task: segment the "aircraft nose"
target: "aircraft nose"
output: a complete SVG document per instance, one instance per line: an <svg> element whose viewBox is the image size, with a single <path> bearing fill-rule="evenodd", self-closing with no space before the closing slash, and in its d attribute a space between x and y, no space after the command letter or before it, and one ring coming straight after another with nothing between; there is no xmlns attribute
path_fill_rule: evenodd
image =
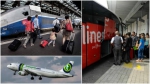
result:
<svg viewBox="0 0 150 84"><path fill-rule="evenodd" d="M7 67L8 68L10 68L8 64Z"/></svg>

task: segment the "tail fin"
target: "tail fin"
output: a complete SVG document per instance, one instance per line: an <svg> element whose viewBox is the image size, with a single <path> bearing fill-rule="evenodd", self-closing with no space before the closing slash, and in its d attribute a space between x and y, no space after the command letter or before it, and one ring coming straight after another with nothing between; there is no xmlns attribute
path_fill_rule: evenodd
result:
<svg viewBox="0 0 150 84"><path fill-rule="evenodd" d="M74 62L75 61L71 61L65 65L60 71L60 72L69 73L70 73L71 70L73 66Z"/></svg>

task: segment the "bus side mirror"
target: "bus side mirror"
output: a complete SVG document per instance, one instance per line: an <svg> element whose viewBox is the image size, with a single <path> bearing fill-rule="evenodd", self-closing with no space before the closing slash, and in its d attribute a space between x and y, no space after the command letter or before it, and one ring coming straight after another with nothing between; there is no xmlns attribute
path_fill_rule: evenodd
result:
<svg viewBox="0 0 150 84"><path fill-rule="evenodd" d="M29 16L28 11L26 11L22 13L24 16L28 16L28 14Z"/></svg>

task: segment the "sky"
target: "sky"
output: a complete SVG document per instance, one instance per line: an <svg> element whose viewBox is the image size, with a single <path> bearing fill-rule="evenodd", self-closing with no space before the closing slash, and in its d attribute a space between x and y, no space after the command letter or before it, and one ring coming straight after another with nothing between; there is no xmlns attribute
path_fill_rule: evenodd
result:
<svg viewBox="0 0 150 84"><path fill-rule="evenodd" d="M107 0L93 0L107 8L108 10L108 7Z"/></svg>
<svg viewBox="0 0 150 84"><path fill-rule="evenodd" d="M14 57L8 56L10 57L4 56L2 57L1 58L1 82L4 83L81 83L81 73L82 75L81 70L82 70L81 67L81 57L77 56L66 57L62 56L46 57L39 56L41 57L35 56L28 56L18 57ZM66 78L49 78L43 77L42 80L39 80L39 77L34 77L34 80L31 80L31 75L25 76L20 76L17 71L16 75L13 75L14 71L11 70L6 67L8 64L13 63L23 63L27 65L30 65L38 67L50 69L58 71L64 67L62 66L64 66L68 63L70 62L68 61L74 61L74 64L71 72L70 73L76 76L72 77Z"/></svg>

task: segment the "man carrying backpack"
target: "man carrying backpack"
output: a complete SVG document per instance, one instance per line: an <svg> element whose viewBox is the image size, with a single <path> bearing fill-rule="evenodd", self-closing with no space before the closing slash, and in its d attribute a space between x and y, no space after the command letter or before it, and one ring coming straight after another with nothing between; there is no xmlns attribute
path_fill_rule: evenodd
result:
<svg viewBox="0 0 150 84"><path fill-rule="evenodd" d="M57 33L60 31L60 23L57 17L56 18L53 22L54 28L56 33ZM56 35L57 38L57 34Z"/></svg>
<svg viewBox="0 0 150 84"><path fill-rule="evenodd" d="M36 32L39 37L39 39L43 39L42 38L40 34L40 30L39 23L38 15L35 15L35 19L33 20L34 26L34 27L36 30Z"/></svg>

